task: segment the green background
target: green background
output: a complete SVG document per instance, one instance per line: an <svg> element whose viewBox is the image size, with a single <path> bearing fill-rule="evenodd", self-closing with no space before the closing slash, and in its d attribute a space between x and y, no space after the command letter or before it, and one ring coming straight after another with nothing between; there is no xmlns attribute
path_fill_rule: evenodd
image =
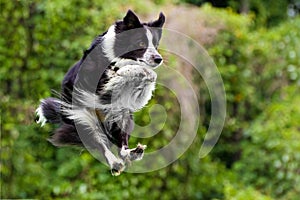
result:
<svg viewBox="0 0 300 200"><path fill-rule="evenodd" d="M129 0L102 1L98 0L83 1L77 0L66 1L62 0L15 0L7 1L0 1L0 62L1 144L1 199L19 198L54 199L218 199L298 199L300 195L300 95L299 91L300 79L300 17L287 15L288 5L296 1L245 0L237 1L211 1L212 4L199 0L176 1L166 0L145 1ZM224 128L217 144L209 155L202 159L198 159L198 153L210 120L210 98L202 78L196 75L192 78L200 95L199 104L201 110L200 125L194 143L178 160L161 170L140 174L123 173L119 178L111 176L109 169L81 148L54 148L46 139L55 127L50 125L40 128L34 121L34 112L41 98L51 96L51 89L59 90L62 79L69 67L79 59L95 37L106 30L116 19L122 19L128 8L132 9L143 19L154 19L161 10L166 14L167 26L180 27L180 31L192 37L204 46L218 67L224 82L227 101L227 114ZM176 131L180 118L179 110L175 96L158 87L150 104L160 103L167 110L168 118L161 133L145 143L154 150L167 145ZM140 124L148 124L150 120L147 107L135 115L135 121ZM180 61L170 55L164 55L167 64L172 67L178 65ZM133 138L130 142L131 146L136 144L139 140Z"/></svg>

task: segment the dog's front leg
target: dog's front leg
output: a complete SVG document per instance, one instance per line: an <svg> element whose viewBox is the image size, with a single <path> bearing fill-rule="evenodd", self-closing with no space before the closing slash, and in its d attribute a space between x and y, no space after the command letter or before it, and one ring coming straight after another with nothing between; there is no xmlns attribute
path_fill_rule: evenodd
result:
<svg viewBox="0 0 300 200"><path fill-rule="evenodd" d="M119 153L120 157L124 160L125 163L130 164L131 161L137 160L141 160L143 158L145 147L146 149L146 145L138 144L136 148L130 149L129 148L128 142L130 137L130 133L133 131L134 123L133 119L132 114L130 114L124 117L122 123L119 127L116 135L118 135L118 139Z"/></svg>
<svg viewBox="0 0 300 200"><path fill-rule="evenodd" d="M129 137L130 137L128 133L121 131L121 146L120 151L119 153L122 159L128 164L132 161L136 160L140 160L142 159L144 154L144 150L146 149L146 145L141 145L143 144L138 143L137 147L132 149L129 149L128 144Z"/></svg>

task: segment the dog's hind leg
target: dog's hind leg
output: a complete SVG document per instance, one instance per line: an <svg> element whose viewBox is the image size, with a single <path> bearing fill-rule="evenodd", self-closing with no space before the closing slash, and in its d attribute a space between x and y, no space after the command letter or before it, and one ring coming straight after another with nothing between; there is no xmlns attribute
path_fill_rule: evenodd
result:
<svg viewBox="0 0 300 200"><path fill-rule="evenodd" d="M82 142L78 134L75 126L71 124L62 124L54 133L48 140L50 142L55 146L60 146L73 145L82 146Z"/></svg>
<svg viewBox="0 0 300 200"><path fill-rule="evenodd" d="M122 159L117 158L110 149L110 143L107 131L101 122L98 122L96 112L91 109L84 109L74 107L76 108L63 110L69 118L74 121L76 125L76 129L84 146L88 149L92 151L96 151L102 153L108 165L110 166L112 174L116 176L120 174L125 169L125 165Z"/></svg>
<svg viewBox="0 0 300 200"><path fill-rule="evenodd" d="M124 170L125 169L125 165L123 161L115 156L106 145L103 145L103 154L105 158L111 169L111 172L113 176L117 176L121 174Z"/></svg>
<svg viewBox="0 0 300 200"><path fill-rule="evenodd" d="M111 144L108 139L108 138L103 137L105 136L104 130L96 128L92 131L84 132L82 132L82 137L84 146L90 151L92 151L98 157L100 152L103 156L110 168L113 176L117 176L121 174L124 170L125 168L125 164L123 160L115 156L113 152L110 149Z"/></svg>
<svg viewBox="0 0 300 200"><path fill-rule="evenodd" d="M105 137L105 134L103 129L99 128L95 128L94 131L89 133L89 139L85 141L86 142L84 144L88 146L87 147L101 152L110 168L113 176L117 176L121 174L125 169L125 164L123 160L119 158L116 157L110 149L111 143L110 143L108 138Z"/></svg>

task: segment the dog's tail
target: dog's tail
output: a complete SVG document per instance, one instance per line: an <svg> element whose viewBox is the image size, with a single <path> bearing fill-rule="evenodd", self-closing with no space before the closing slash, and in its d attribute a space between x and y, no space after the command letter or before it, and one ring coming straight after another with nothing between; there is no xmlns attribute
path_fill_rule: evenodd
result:
<svg viewBox="0 0 300 200"><path fill-rule="evenodd" d="M48 122L53 124L57 124L61 122L62 121L61 116L61 102L59 99L50 97L51 98L48 98L41 100L40 106L36 109L36 113L37 117L36 121L37 123L41 123L41 126L43 126Z"/></svg>

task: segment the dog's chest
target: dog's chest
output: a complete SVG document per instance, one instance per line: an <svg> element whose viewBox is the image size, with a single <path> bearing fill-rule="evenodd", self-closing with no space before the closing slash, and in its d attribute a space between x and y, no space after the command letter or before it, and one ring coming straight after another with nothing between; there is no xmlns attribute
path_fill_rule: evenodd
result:
<svg viewBox="0 0 300 200"><path fill-rule="evenodd" d="M107 79L101 90L100 94L105 95L109 94L111 103L115 109L117 107L122 108L127 108L134 111L143 108L148 102L151 98L153 92L155 88L155 83L157 75L154 71L148 68L142 66L134 65L129 65L121 68L117 70L113 68L106 70L106 75L105 73Z"/></svg>

